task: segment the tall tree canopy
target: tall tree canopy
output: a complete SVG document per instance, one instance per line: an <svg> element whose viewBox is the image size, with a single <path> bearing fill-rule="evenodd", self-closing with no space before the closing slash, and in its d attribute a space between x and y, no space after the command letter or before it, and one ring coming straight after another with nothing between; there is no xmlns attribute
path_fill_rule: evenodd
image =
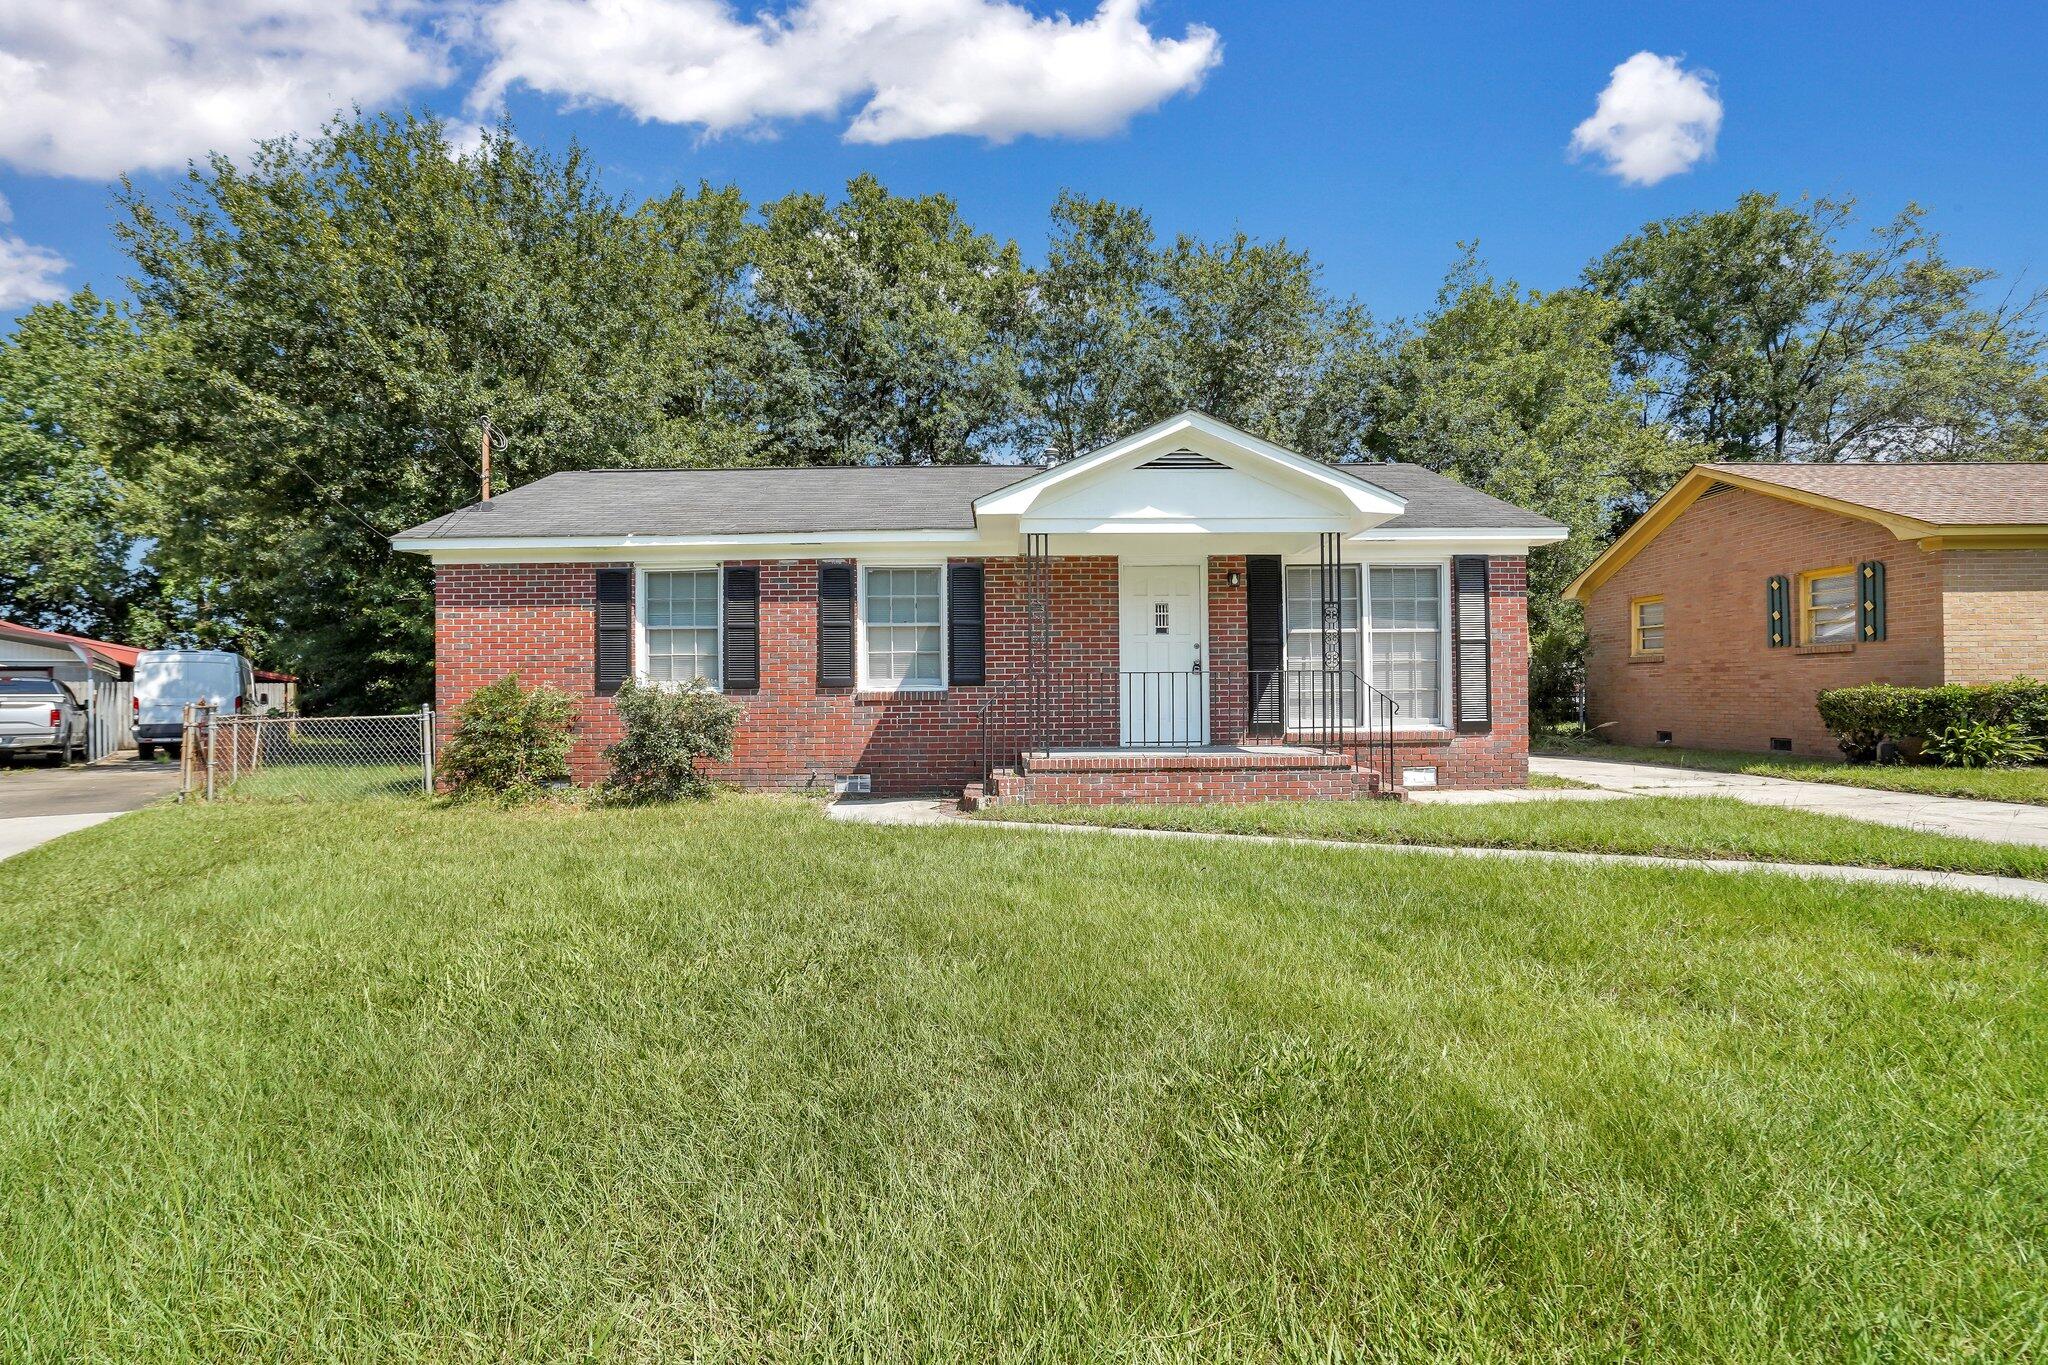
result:
<svg viewBox="0 0 2048 1365"><path fill-rule="evenodd" d="M2048 454L2048 386L2042 374L2041 296L1981 303L1993 275L1949 262L1919 207L1910 206L1853 248L1844 241L1854 224L1852 200L1786 204L1774 195L1750 193L1729 209L1652 222L1587 268L1585 284L1622 304L1613 330L1620 375L1645 393L1653 416L1723 459L2036 459Z"/></svg>
<svg viewBox="0 0 2048 1365"><path fill-rule="evenodd" d="M140 562L132 509L108 461L108 427L120 368L138 344L128 319L85 290L66 302L39 305L24 315L0 346L0 597L9 619L41 628L80 632L100 631L153 644L167 629L155 605L155 575Z"/></svg>
<svg viewBox="0 0 2048 1365"><path fill-rule="evenodd" d="M498 467L501 487L569 467L713 457L737 439L715 412L720 379L704 362L716 354L739 261L729 244L740 217L729 196L711 191L634 214L597 189L579 153L551 158L499 130L470 155L454 157L435 121L404 118L343 121L309 142L266 143L245 168L218 156L161 205L130 189L124 237L138 269L137 294L151 357L130 371L129 452L129 475L155 493L157 559L183 581L233 585L200 598L201 625L309 671L313 702L396 707L424 697L431 651L430 575L419 560L390 552L388 534L472 500L478 492L477 419L486 414L515 438Z"/></svg>
<svg viewBox="0 0 2048 1365"><path fill-rule="evenodd" d="M755 247L755 302L761 325L763 456L780 463L962 463L1004 448L1016 432L1019 409L1017 331L1022 323L1025 277L1017 247L971 230L947 197L897 198L870 176L860 176L837 206L816 195L794 195L766 205Z"/></svg>
<svg viewBox="0 0 2048 1365"><path fill-rule="evenodd" d="M1371 396L1374 453L1417 463L1518 505L1540 511L1571 527L1569 540L1532 550L1529 565L1529 609L1539 665L1536 690L1562 691L1577 635L1576 614L1562 605L1558 594L1603 546L1617 509L1640 487L1665 485L1701 454L1659 425L1643 422L1638 398L1613 381L1609 343L1620 305L1580 289L1524 293L1512 282L1495 281L1469 251L1447 276L1431 314L1395 336L1385 380Z"/></svg>

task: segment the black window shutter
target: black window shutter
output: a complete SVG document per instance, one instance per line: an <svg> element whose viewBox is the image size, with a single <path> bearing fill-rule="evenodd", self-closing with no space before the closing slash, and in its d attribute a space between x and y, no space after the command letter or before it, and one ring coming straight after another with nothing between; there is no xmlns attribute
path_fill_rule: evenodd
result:
<svg viewBox="0 0 2048 1365"><path fill-rule="evenodd" d="M818 676L820 685L827 687L851 687L854 682L854 644L853 613L854 597L853 566L848 562L822 564L819 573L818 602Z"/></svg>
<svg viewBox="0 0 2048 1365"><path fill-rule="evenodd" d="M631 571L624 569L598 569L596 575L595 693L600 696L613 696L630 672L632 660Z"/></svg>
<svg viewBox="0 0 2048 1365"><path fill-rule="evenodd" d="M1789 644L1791 640L1790 599L1789 581L1784 575L1773 575L1767 581L1768 647L1781 647Z"/></svg>
<svg viewBox="0 0 2048 1365"><path fill-rule="evenodd" d="M723 684L728 691L747 691L759 688L759 568L751 566L728 566L724 571L723 585L724 609Z"/></svg>
<svg viewBox="0 0 2048 1365"><path fill-rule="evenodd" d="M1452 620L1456 663L1456 724L1461 732L1483 732L1491 729L1489 574L1488 559L1484 556L1456 556L1452 562L1454 588Z"/></svg>
<svg viewBox="0 0 2048 1365"><path fill-rule="evenodd" d="M985 587L984 566L979 563L954 563L949 566L947 590L949 683L956 686L985 684Z"/></svg>
<svg viewBox="0 0 2048 1365"><path fill-rule="evenodd" d="M1886 637L1885 566L1882 561L1869 561L1859 565L1859 638L1866 643L1883 641Z"/></svg>
<svg viewBox="0 0 2048 1365"><path fill-rule="evenodd" d="M1246 561L1246 598L1249 684L1249 732L1256 734L1279 734L1285 730L1284 693L1284 596L1281 559L1276 556L1249 556Z"/></svg>

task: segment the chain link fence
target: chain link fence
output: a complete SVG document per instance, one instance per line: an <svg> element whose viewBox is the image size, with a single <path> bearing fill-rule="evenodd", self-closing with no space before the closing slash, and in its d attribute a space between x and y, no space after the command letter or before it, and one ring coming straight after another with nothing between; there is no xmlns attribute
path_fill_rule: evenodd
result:
<svg viewBox="0 0 2048 1365"><path fill-rule="evenodd" d="M188 711L182 755L183 791L193 799L286 802L336 801L379 798L419 798L432 794L434 715L428 707L413 713L342 717L222 717L201 706Z"/></svg>

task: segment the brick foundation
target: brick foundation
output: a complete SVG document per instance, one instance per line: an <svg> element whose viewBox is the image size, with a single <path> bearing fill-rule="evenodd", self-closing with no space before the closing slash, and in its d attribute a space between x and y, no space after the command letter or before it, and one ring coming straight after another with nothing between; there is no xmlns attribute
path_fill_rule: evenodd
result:
<svg viewBox="0 0 2048 1365"><path fill-rule="evenodd" d="M1008 762L1025 747L1023 700L1025 634L1022 560L991 557L986 565L987 686L916 693L821 688L816 681L816 560L738 561L760 567L760 688L729 694L744 709L733 760L718 776L751 787L801 787L864 772L878 793L956 792L982 776L984 733L994 758ZM620 736L616 712L594 689L595 575L601 563L443 564L436 571L437 711L444 719L475 690L515 670L526 684L546 683L579 698L579 720L570 766L578 783L601 781L606 769L601 751ZM1118 742L1118 564L1114 557L1059 557L1052 564L1053 698L1059 746L1113 746ZM1493 726L1487 734L1438 733L1401 745L1400 760L1434 764L1442 786L1518 785L1526 781L1527 640L1523 562L1518 556L1493 559ZM1213 744L1243 740L1247 688L1245 592L1227 579L1245 571L1242 556L1208 559L1209 633L1207 659ZM1327 789L1283 791L1271 775L1224 771L1182 779L1191 800L1204 800L1233 782L1265 799L1331 794ZM1343 785L1325 774L1314 783Z"/></svg>

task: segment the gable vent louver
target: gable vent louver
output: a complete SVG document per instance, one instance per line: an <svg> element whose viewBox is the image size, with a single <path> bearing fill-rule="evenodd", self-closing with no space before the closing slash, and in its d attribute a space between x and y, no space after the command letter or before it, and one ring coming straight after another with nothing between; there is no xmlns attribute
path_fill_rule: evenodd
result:
<svg viewBox="0 0 2048 1365"><path fill-rule="evenodd" d="M1180 449L1156 457L1136 467L1143 469L1180 469L1223 470L1231 467L1210 457L1188 449Z"/></svg>

